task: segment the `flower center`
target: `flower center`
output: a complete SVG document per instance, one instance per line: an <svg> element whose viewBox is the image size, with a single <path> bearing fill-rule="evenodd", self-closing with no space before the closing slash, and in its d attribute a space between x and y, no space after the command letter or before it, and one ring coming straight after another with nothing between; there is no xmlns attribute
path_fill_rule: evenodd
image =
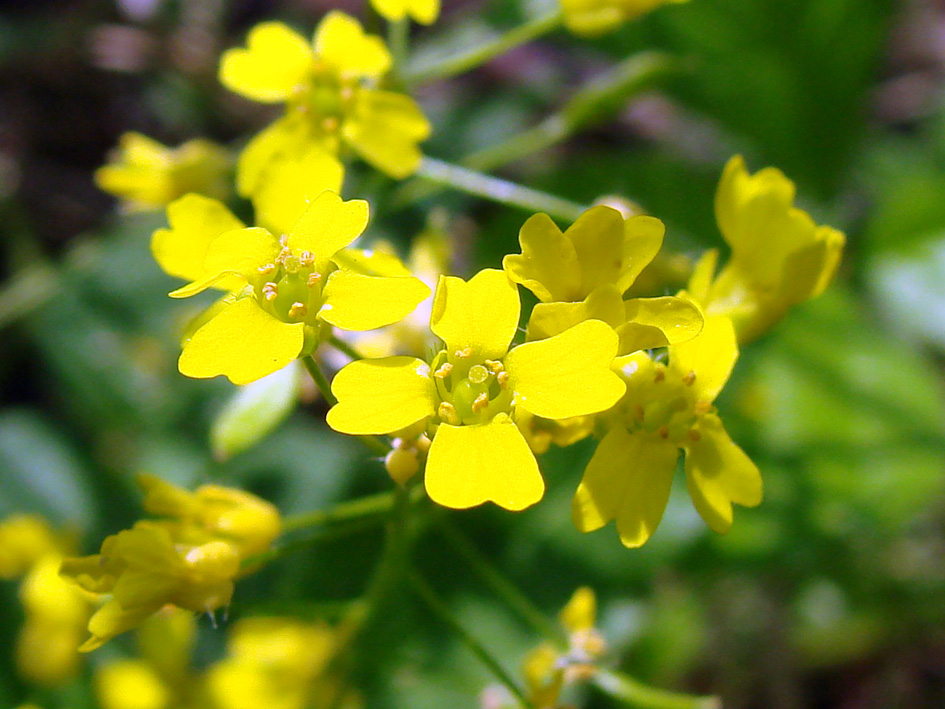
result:
<svg viewBox="0 0 945 709"><path fill-rule="evenodd" d="M254 293L262 308L281 321L289 323L303 322L314 327L316 323L316 316L323 304L322 290L326 279L332 269L329 263L317 264L314 255L307 251L297 252L285 245L285 237L283 237L283 248L273 262L258 269L259 277L253 285Z"/></svg>
<svg viewBox="0 0 945 709"><path fill-rule="evenodd" d="M323 134L335 134L347 115L352 112L360 84L355 80L341 78L331 67L316 63L309 84L298 95L295 102L299 109L310 116L313 122Z"/></svg>
<svg viewBox="0 0 945 709"><path fill-rule="evenodd" d="M682 377L658 363L652 381L643 383L633 381L633 377L646 376L642 371L631 376L630 385L637 395L628 395L623 420L629 432L640 431L657 435L681 446L699 439L699 433L695 428L701 416L712 410L711 406L697 400L692 387L696 376L692 372Z"/></svg>
<svg viewBox="0 0 945 709"><path fill-rule="evenodd" d="M471 351L457 351L451 356L443 349L435 356L432 364L433 376L441 402L437 412L441 421L453 425L470 425L488 422L499 413L508 413L511 409L513 395L507 385L508 375L501 361L476 358Z"/></svg>

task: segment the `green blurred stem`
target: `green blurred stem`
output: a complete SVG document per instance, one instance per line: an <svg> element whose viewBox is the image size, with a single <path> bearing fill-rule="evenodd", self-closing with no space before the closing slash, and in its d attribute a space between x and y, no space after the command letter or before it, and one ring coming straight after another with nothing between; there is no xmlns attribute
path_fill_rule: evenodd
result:
<svg viewBox="0 0 945 709"><path fill-rule="evenodd" d="M466 168L441 161L433 158L425 157L415 175L428 181L460 190L504 205L516 207L532 212L545 212L551 216L570 222L576 220L585 210L584 206L552 195Z"/></svg>
<svg viewBox="0 0 945 709"><path fill-rule="evenodd" d="M548 14L537 17L489 41L481 43L471 50L426 67L422 66L406 73L404 77L408 84L416 85L452 77L476 68L507 52L553 31L562 25L563 16L559 9Z"/></svg>
<svg viewBox="0 0 945 709"><path fill-rule="evenodd" d="M344 521L387 514L394 507L395 491L390 491L340 503L328 510L318 510L285 518L282 527L283 533Z"/></svg>
<svg viewBox="0 0 945 709"><path fill-rule="evenodd" d="M410 21L405 16L402 20L388 22L388 45L390 48L394 67L396 72L399 73L403 70L404 63L408 55L409 47L409 41Z"/></svg>
<svg viewBox="0 0 945 709"><path fill-rule="evenodd" d="M411 572L410 577L411 585L417 594L424 602L430 610L442 623L450 628L485 667L489 669L502 684L521 702L522 706L530 708L534 706L529 700L522 689L518 684L491 653L455 619L447 606L436 594L427 582L417 572Z"/></svg>
<svg viewBox="0 0 945 709"><path fill-rule="evenodd" d="M642 52L626 59L613 67L602 76L579 89L560 110L549 116L535 127L514 135L498 144L470 154L461 161L464 166L478 170L489 171L518 161L528 156L542 151L569 138L582 128L599 123L616 113L631 99L645 91L677 69L679 62L669 55L657 52Z"/></svg>
<svg viewBox="0 0 945 709"><path fill-rule="evenodd" d="M593 677L592 682L605 693L614 698L640 709L722 709L721 699L714 696L697 696L672 692L651 687L620 673L600 669Z"/></svg>
<svg viewBox="0 0 945 709"><path fill-rule="evenodd" d="M546 614L536 607L527 596L487 559L468 537L445 517L441 522L440 529L449 543L465 562L512 611L516 613L538 633L545 638L567 648L568 640L564 629L549 619Z"/></svg>
<svg viewBox="0 0 945 709"><path fill-rule="evenodd" d="M329 344L347 356L353 361L364 359L364 357L359 353L348 343L336 336L332 336L329 340Z"/></svg>
<svg viewBox="0 0 945 709"><path fill-rule="evenodd" d="M313 380L326 402L331 406L337 405L338 401L332 392L329 381L321 369L318 363L311 354L301 358L303 364Z"/></svg>

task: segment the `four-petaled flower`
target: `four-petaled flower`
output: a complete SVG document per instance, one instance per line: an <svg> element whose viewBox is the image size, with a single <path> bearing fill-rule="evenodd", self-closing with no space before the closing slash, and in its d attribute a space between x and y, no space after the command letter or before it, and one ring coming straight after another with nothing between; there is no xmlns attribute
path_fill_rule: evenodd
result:
<svg viewBox="0 0 945 709"><path fill-rule="evenodd" d="M412 276L372 276L345 265L343 250L364 230L368 220L368 204L362 200L342 201L338 195L326 190L313 201L291 231L280 239L260 227L219 230L232 219L203 201L189 200L182 211L193 208L196 212L183 215L177 210L171 211L173 229L156 233L154 251L165 253L164 260L178 267L179 274L194 279L191 283L171 293L171 297L189 297L216 285L231 293L209 311L209 318L184 344L178 367L184 375L201 378L225 375L235 384L247 384L286 366L292 360L315 349L330 325L345 330L371 330L399 320L430 294L427 286ZM205 235L195 243L187 243L185 235L196 231L206 217ZM182 222L180 233L175 234L174 216ZM202 253L200 269L195 265Z"/></svg>
<svg viewBox="0 0 945 709"><path fill-rule="evenodd" d="M637 548L646 542L659 523L667 503L680 449L685 450L685 467L688 490L698 512L714 531L725 533L732 523L732 502L751 507L761 502L762 484L758 468L729 437L712 404L729 377L738 354L734 329L729 319L723 316L707 317L704 330L696 339L670 347L668 366L641 352L616 360L627 383L627 392L615 409L600 416L601 423L609 428L587 467L573 500L572 514L575 525L583 532L596 530L615 518L622 544Z"/></svg>
<svg viewBox="0 0 945 709"><path fill-rule="evenodd" d="M617 336L608 325L591 319L547 340L510 347L518 325L520 306L517 290L502 271L487 268L467 282L455 277L441 277L434 301L430 328L445 344L430 362L403 356L353 362L337 373L331 389L340 402L329 411L327 422L333 429L350 434L388 434L426 420L436 427L426 464L425 485L430 498L451 508L467 508L490 500L507 509L520 510L540 500L545 487L534 456L514 422L517 410L554 420L598 412L610 408L622 395L626 386L610 368L617 351Z"/></svg>
<svg viewBox="0 0 945 709"><path fill-rule="evenodd" d="M531 290L541 302L534 307L528 322L527 339L543 339L564 331L585 320L600 320L612 326L620 337L619 354L674 344L690 339L699 333L703 319L700 310L689 301L678 297L635 298L624 301L622 296L660 249L665 229L661 221L650 216L634 216L625 220L617 210L607 206L596 206L587 210L563 234L546 214L537 214L527 220L520 230L521 254L507 255L503 261L503 267L511 280Z"/></svg>
<svg viewBox="0 0 945 709"><path fill-rule="evenodd" d="M740 343L745 343L754 339L781 319L792 306L819 295L827 287L837 270L845 240L843 233L831 227L817 225L806 211L794 207L795 185L779 170L770 166L750 175L741 156L735 156L726 164L715 198L716 219L723 237L731 249L730 259L715 277L718 251L708 251L696 267L688 289L708 314L727 314L734 320Z"/></svg>

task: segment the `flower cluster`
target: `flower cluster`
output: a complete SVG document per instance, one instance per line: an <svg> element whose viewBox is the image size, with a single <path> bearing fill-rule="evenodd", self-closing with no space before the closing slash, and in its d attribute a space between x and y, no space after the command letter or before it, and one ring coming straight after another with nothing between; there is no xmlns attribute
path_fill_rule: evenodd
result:
<svg viewBox="0 0 945 709"><path fill-rule="evenodd" d="M205 485L192 494L151 475L141 475L138 483L146 493L145 510L162 519L139 521L132 528L106 538L99 554L80 558L67 558L62 563L60 573L88 592L99 595L105 602L89 620L88 629L92 636L80 647L81 651L94 650L112 638L138 625L168 604L199 613L210 612L230 604L235 580L241 573L241 564L253 555L266 550L280 532L280 515L272 505L250 494L214 485Z"/></svg>

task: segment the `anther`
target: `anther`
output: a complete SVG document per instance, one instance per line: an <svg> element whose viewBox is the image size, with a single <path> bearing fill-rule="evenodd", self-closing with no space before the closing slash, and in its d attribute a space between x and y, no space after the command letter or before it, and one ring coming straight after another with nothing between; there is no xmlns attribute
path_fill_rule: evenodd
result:
<svg viewBox="0 0 945 709"><path fill-rule="evenodd" d="M506 388L508 383L509 377L509 373L505 371L500 371L496 376L496 380L500 387L504 389Z"/></svg>
<svg viewBox="0 0 945 709"><path fill-rule="evenodd" d="M319 273L315 272L308 275L306 283L308 287L315 287L320 281L323 276Z"/></svg>
<svg viewBox="0 0 945 709"><path fill-rule="evenodd" d="M302 251L299 256L299 259L302 265L308 266L314 263L315 257L313 253L309 251Z"/></svg>
<svg viewBox="0 0 945 709"><path fill-rule="evenodd" d="M479 413L487 407L489 403L489 398L486 393L482 393L476 397L471 406L473 413Z"/></svg>
<svg viewBox="0 0 945 709"><path fill-rule="evenodd" d="M453 365L449 363L445 363L434 372L434 377L441 379L446 379L450 374L453 368Z"/></svg>
<svg viewBox="0 0 945 709"><path fill-rule="evenodd" d="M703 415L711 411L712 407L712 403L708 401L702 400L696 403L694 407L694 413L697 415Z"/></svg>
<svg viewBox="0 0 945 709"><path fill-rule="evenodd" d="M337 118L332 116L329 116L324 118L321 122L321 127L324 132L332 133L338 130L340 124Z"/></svg>
<svg viewBox="0 0 945 709"><path fill-rule="evenodd" d="M664 380L666 376L664 368L658 368L654 377L654 381L658 383Z"/></svg>
<svg viewBox="0 0 945 709"><path fill-rule="evenodd" d="M307 307L304 303L300 302L294 302L290 307L288 313L290 318L302 318L306 315L307 311Z"/></svg>
<svg viewBox="0 0 945 709"><path fill-rule="evenodd" d="M277 270L277 266L273 263L271 263L257 268L258 273L264 275L268 275L273 273Z"/></svg>
<svg viewBox="0 0 945 709"><path fill-rule="evenodd" d="M641 422L645 421L645 408L640 404L635 405L635 412L637 420Z"/></svg>
<svg viewBox="0 0 945 709"><path fill-rule="evenodd" d="M271 301L275 299L278 295L278 287L275 283L267 282L261 289L264 296L266 300Z"/></svg>
<svg viewBox="0 0 945 709"><path fill-rule="evenodd" d="M461 424L461 420L457 414L454 406L447 402L441 402L438 407L437 412L438 417L444 422L448 424L455 425Z"/></svg>
<svg viewBox="0 0 945 709"><path fill-rule="evenodd" d="M669 435L669 430L667 426L663 424L658 430L659 435L664 439L668 439Z"/></svg>
<svg viewBox="0 0 945 709"><path fill-rule="evenodd" d="M340 97L343 102L347 102L353 99L355 91L353 87L349 86L342 86L339 92Z"/></svg>
<svg viewBox="0 0 945 709"><path fill-rule="evenodd" d="M464 359L468 358L472 356L472 347L468 347L462 350L457 350L454 354L455 358Z"/></svg>
<svg viewBox="0 0 945 709"><path fill-rule="evenodd" d="M690 439L694 442L698 442L701 438L701 434L697 430L693 428L688 430L687 434Z"/></svg>
<svg viewBox="0 0 945 709"><path fill-rule="evenodd" d="M484 366L494 373L497 374L504 371L504 366L502 362L488 359L484 361Z"/></svg>
<svg viewBox="0 0 945 709"><path fill-rule="evenodd" d="M695 381L696 377L696 373L693 371L689 371L683 378L683 382L688 386L692 386Z"/></svg>

